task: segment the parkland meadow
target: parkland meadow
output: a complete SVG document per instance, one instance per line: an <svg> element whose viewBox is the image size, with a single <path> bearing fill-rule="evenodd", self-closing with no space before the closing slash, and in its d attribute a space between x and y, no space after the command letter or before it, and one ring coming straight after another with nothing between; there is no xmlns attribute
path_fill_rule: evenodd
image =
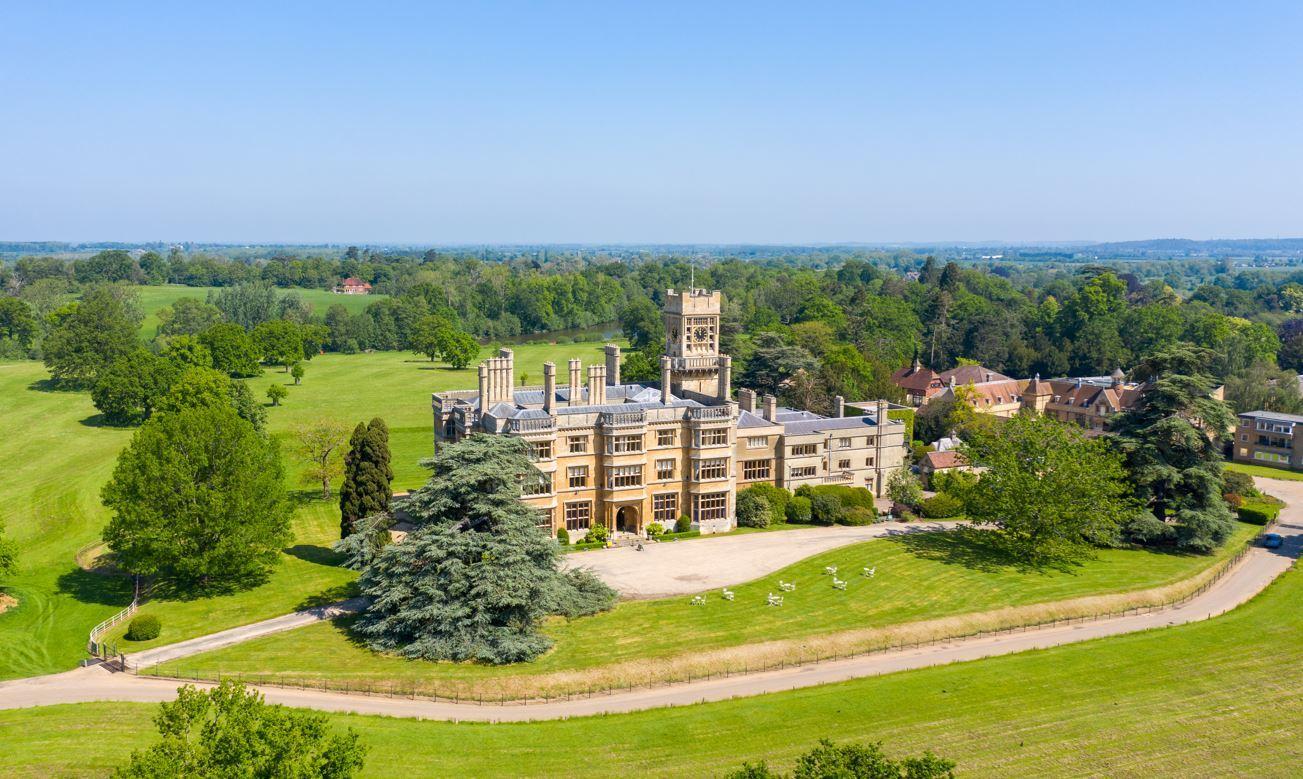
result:
<svg viewBox="0 0 1303 779"><path fill-rule="evenodd" d="M918 533L864 542L816 555L750 583L734 587L735 599L729 602L712 591L702 606L693 606L688 597L622 602L609 612L568 620L552 617L544 630L556 643L552 650L534 661L503 666L410 660L372 652L348 633L349 618L319 623L161 665L149 672L169 676L209 678L232 674L248 679L350 688L367 687L445 694L521 697L564 694L596 687L651 683L673 676L674 667L718 671L722 666L699 665L703 660L737 666L766 661L759 649L796 649L798 660L809 639L808 657L841 631L864 631L1006 609L1008 622L1062 616L1054 607L1071 599L1159 588L1191 578L1237 552L1259 529L1242 523L1214 557L1135 550L1103 550L1080 566L1033 569L1018 566L987 544L991 536L983 531ZM848 582L846 591L833 589L825 568L833 565ZM767 606L767 595L778 591L786 598L781 609ZM796 583L796 590L783 593L778 582ZM872 578L862 574L865 566L875 569Z"/></svg>
<svg viewBox="0 0 1303 779"><path fill-rule="evenodd" d="M143 340L151 339L156 335L159 322L157 316L159 310L174 303L179 299L187 297L205 301L210 293L216 293L221 287L195 287L179 285L141 285L133 288L137 294L140 308L145 316L140 328ZM321 289L291 288L277 288L278 294L296 296L311 306L316 313L324 314L331 305L342 304L352 314L360 314L368 304L386 296L377 294L367 295L344 295Z"/></svg>
<svg viewBox="0 0 1303 779"><path fill-rule="evenodd" d="M1298 724L1303 714L1303 691L1291 671L1303 665L1303 575L1297 569L1287 572L1250 603L1212 620L1052 648L737 700L627 714L512 724L449 723L337 714L328 715L335 728L354 728L369 747L364 776L720 776L746 761L767 760L773 768L790 771L796 757L824 736L839 742L883 741L888 754L903 755L929 749L956 760L960 776L1122 776L1151 777L1294 776L1303 751ZM150 719L157 708L150 704L100 703L0 711L0 773L15 777L101 776L156 739ZM95 723L95 750L84 749L87 723Z"/></svg>
<svg viewBox="0 0 1303 779"><path fill-rule="evenodd" d="M0 443L0 505L4 505L7 533L19 546L18 572L0 581L0 587L18 599L18 606L0 614L0 679L48 673L73 667L84 655L88 630L130 602L130 581L95 570L93 559L108 514L100 502L99 491L110 477L119 450L129 441L134 429L105 426L86 392L52 391L44 366L36 361L0 362L0 416L13 426ZM297 387L288 374L271 367L249 384L259 400L272 382L285 384L290 394L281 406L268 408L268 429L280 442L296 507L293 520L295 539L266 583L249 590L211 597L161 590L141 611L159 615L164 631L156 642L123 647L123 651L192 637L282 614L346 594L355 573L338 567L329 546L338 536L338 509L333 500L322 502L300 478L303 469L293 456L293 430L300 424L325 416L352 424L380 416L390 425L396 491L423 484L426 476L418 461L433 454L429 395L432 391L475 386L475 368L455 370L405 352L380 352L360 355L324 354L306 363L307 375ZM515 345L520 372L541 378L543 362L579 357L587 362L600 359L600 343Z"/></svg>

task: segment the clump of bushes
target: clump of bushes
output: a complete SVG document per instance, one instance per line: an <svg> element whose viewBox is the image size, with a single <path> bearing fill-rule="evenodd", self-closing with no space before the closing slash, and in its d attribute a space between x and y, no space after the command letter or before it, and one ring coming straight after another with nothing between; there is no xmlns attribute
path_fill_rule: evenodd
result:
<svg viewBox="0 0 1303 779"><path fill-rule="evenodd" d="M1260 494L1255 485L1252 477L1243 472L1226 469L1223 473L1223 493L1227 495L1234 495L1244 498L1258 497Z"/></svg>
<svg viewBox="0 0 1303 779"><path fill-rule="evenodd" d="M810 499L806 497L798 495L793 497L788 503L785 510L785 516L788 523L807 524L811 522L812 514L812 508Z"/></svg>
<svg viewBox="0 0 1303 779"><path fill-rule="evenodd" d="M747 488L741 493L751 493L766 498L771 508L771 523L783 523L786 518L786 508L792 497L792 493L785 489L769 483L758 483Z"/></svg>
<svg viewBox="0 0 1303 779"><path fill-rule="evenodd" d="M590 525L587 535L584 540L587 543L604 543L609 539L609 534L605 524L596 522Z"/></svg>
<svg viewBox="0 0 1303 779"><path fill-rule="evenodd" d="M559 527L556 532L556 538L559 544L563 545L569 545L570 541L568 532L565 527Z"/></svg>
<svg viewBox="0 0 1303 779"><path fill-rule="evenodd" d="M691 518L686 514L684 514L679 516L675 523L675 533L684 533L691 530Z"/></svg>
<svg viewBox="0 0 1303 779"><path fill-rule="evenodd" d="M772 506L764 495L748 489L738 493L736 500L736 516L738 526L743 527L764 528L769 526L772 518Z"/></svg>
<svg viewBox="0 0 1303 779"><path fill-rule="evenodd" d="M947 493L941 492L923 501L920 507L920 512L923 517L936 519L956 517L962 514L964 509L963 501L956 497Z"/></svg>
<svg viewBox="0 0 1303 779"><path fill-rule="evenodd" d="M665 528L658 522L651 522L646 528L646 532L649 538L655 539L661 536L665 533Z"/></svg>
<svg viewBox="0 0 1303 779"><path fill-rule="evenodd" d="M876 508L868 508L860 506L853 506L845 510L840 520L843 525L860 526L872 524L878 520L878 514Z"/></svg>
<svg viewBox="0 0 1303 779"><path fill-rule="evenodd" d="M844 507L840 499L836 496L828 493L816 492L810 500L811 504L812 523L820 525L831 525L840 522L845 511Z"/></svg>
<svg viewBox="0 0 1303 779"><path fill-rule="evenodd" d="M136 616L132 619L125 634L126 639L134 641L147 641L157 638L161 633L161 622L157 616L150 614Z"/></svg>

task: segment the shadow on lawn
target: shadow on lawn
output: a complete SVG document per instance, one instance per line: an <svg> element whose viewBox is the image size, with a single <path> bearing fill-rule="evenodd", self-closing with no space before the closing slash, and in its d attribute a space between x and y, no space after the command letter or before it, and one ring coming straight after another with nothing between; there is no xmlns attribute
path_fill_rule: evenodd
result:
<svg viewBox="0 0 1303 779"><path fill-rule="evenodd" d="M1009 547L998 532L961 525L945 532L908 533L894 536L892 540L917 557L950 565L958 565L982 572L995 573L1004 570L1015 570L1020 572L1071 573L1079 567L1081 562L1055 559L1029 560Z"/></svg>
<svg viewBox="0 0 1303 779"><path fill-rule="evenodd" d="M299 544L281 550L286 554L307 562L319 565L335 567L344 559L342 555L338 554L328 547L308 544Z"/></svg>
<svg viewBox="0 0 1303 779"><path fill-rule="evenodd" d="M78 567L74 567L57 578L58 593L72 596L76 600L82 603L124 607L131 602L133 590L133 580L128 576L106 575Z"/></svg>
<svg viewBox="0 0 1303 779"><path fill-rule="evenodd" d="M293 609L297 611L325 606L356 597L362 594L355 581L340 584L306 597L299 602Z"/></svg>

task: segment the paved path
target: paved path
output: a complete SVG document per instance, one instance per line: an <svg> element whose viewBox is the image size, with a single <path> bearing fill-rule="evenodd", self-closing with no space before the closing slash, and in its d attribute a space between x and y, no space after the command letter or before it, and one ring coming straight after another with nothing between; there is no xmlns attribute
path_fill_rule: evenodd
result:
<svg viewBox="0 0 1303 779"><path fill-rule="evenodd" d="M632 598L651 598L688 594L748 582L816 554L861 541L906 533L938 530L953 526L954 522L899 523L893 521L858 527L839 526L755 533L645 545L642 552L626 547L568 554L565 563L568 567L587 567L624 596Z"/></svg>
<svg viewBox="0 0 1303 779"><path fill-rule="evenodd" d="M354 598L345 601L304 610L180 642L130 654L126 656L130 666L146 667L176 659L218 649L273 633L300 627L361 610L364 605L364 598Z"/></svg>
<svg viewBox="0 0 1303 779"><path fill-rule="evenodd" d="M1270 491L1288 501L1277 531L1287 538L1281 550L1254 549L1229 573L1201 595L1180 606L1157 612L971 639L778 670L545 704L487 706L295 689L260 688L270 702L330 711L456 721L526 721L623 712L751 696L1011 653L1202 620L1226 612L1249 600L1292 565L1303 549L1303 483L1271 481ZM156 702L175 698L175 682L114 673L99 665L58 674L0 683L0 709L95 701Z"/></svg>

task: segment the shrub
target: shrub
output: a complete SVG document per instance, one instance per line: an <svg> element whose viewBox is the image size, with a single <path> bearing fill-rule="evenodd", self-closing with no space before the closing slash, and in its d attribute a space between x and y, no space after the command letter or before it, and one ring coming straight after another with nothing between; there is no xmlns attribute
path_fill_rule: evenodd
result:
<svg viewBox="0 0 1303 779"><path fill-rule="evenodd" d="M1238 516L1241 521L1257 525L1265 525L1276 519L1280 510L1279 506L1265 503L1253 502L1241 506L1238 510Z"/></svg>
<svg viewBox="0 0 1303 779"><path fill-rule="evenodd" d="M956 469L949 469L933 473L929 479L930 487L936 492L944 492L956 497L962 495L964 490L975 484L978 478L977 474Z"/></svg>
<svg viewBox="0 0 1303 779"><path fill-rule="evenodd" d="M608 539L609 535L605 524L594 522L589 528L585 541L591 543L605 543Z"/></svg>
<svg viewBox="0 0 1303 779"><path fill-rule="evenodd" d="M807 484L802 484L795 491L796 496L804 497L808 499L812 499L815 493L814 486Z"/></svg>
<svg viewBox="0 0 1303 779"><path fill-rule="evenodd" d="M786 509L786 520L790 523L807 524L811 522L812 514L812 507L811 500L807 497L798 495L793 497L788 503Z"/></svg>
<svg viewBox="0 0 1303 779"><path fill-rule="evenodd" d="M875 508L868 508L861 506L854 506L844 510L843 514L839 521L841 524L853 526L860 526L872 524L877 521L877 512Z"/></svg>
<svg viewBox="0 0 1303 779"><path fill-rule="evenodd" d="M1242 497L1255 497L1259 495L1252 477L1248 474L1228 469L1223 471L1223 492L1238 495Z"/></svg>
<svg viewBox="0 0 1303 779"><path fill-rule="evenodd" d="M959 498L943 492L926 499L921 503L920 510L923 517L938 519L958 516L962 513L964 508L963 503Z"/></svg>
<svg viewBox="0 0 1303 779"><path fill-rule="evenodd" d="M128 640L137 641L147 641L157 638L161 632L161 622L157 616L150 614L135 616L129 624L125 636Z"/></svg>
<svg viewBox="0 0 1303 779"><path fill-rule="evenodd" d="M569 545L570 541L568 532L565 527L559 527L556 532L556 538L559 544L564 545Z"/></svg>
<svg viewBox="0 0 1303 779"><path fill-rule="evenodd" d="M1232 510L1238 510L1243 505L1244 500L1239 493L1228 493L1223 495L1224 500Z"/></svg>
<svg viewBox="0 0 1303 779"><path fill-rule="evenodd" d="M771 522L780 523L785 520L787 503L792 499L792 493L785 489L769 483L759 483L749 487L743 492L750 492L765 497L769 502L771 509Z"/></svg>
<svg viewBox="0 0 1303 779"><path fill-rule="evenodd" d="M823 485L812 488L811 499L816 495L829 495L836 498L845 508L856 507L873 508L875 504L872 492L868 488L843 485Z"/></svg>
<svg viewBox="0 0 1303 779"><path fill-rule="evenodd" d="M684 533L691 530L691 519L688 515L684 514L679 516L675 523L675 533Z"/></svg>
<svg viewBox="0 0 1303 779"><path fill-rule="evenodd" d="M823 493L816 493L811 500L811 507L812 523L822 525L831 525L839 521L845 512L842 502L834 495Z"/></svg>
<svg viewBox="0 0 1303 779"><path fill-rule="evenodd" d="M748 489L738 493L736 500L736 512L737 524L741 527L763 528L769 526L772 516L772 507L767 498L762 495Z"/></svg>
<svg viewBox="0 0 1303 779"><path fill-rule="evenodd" d="M659 522L651 522L646 528L646 532L649 538L655 539L661 536L666 532L664 528Z"/></svg>

